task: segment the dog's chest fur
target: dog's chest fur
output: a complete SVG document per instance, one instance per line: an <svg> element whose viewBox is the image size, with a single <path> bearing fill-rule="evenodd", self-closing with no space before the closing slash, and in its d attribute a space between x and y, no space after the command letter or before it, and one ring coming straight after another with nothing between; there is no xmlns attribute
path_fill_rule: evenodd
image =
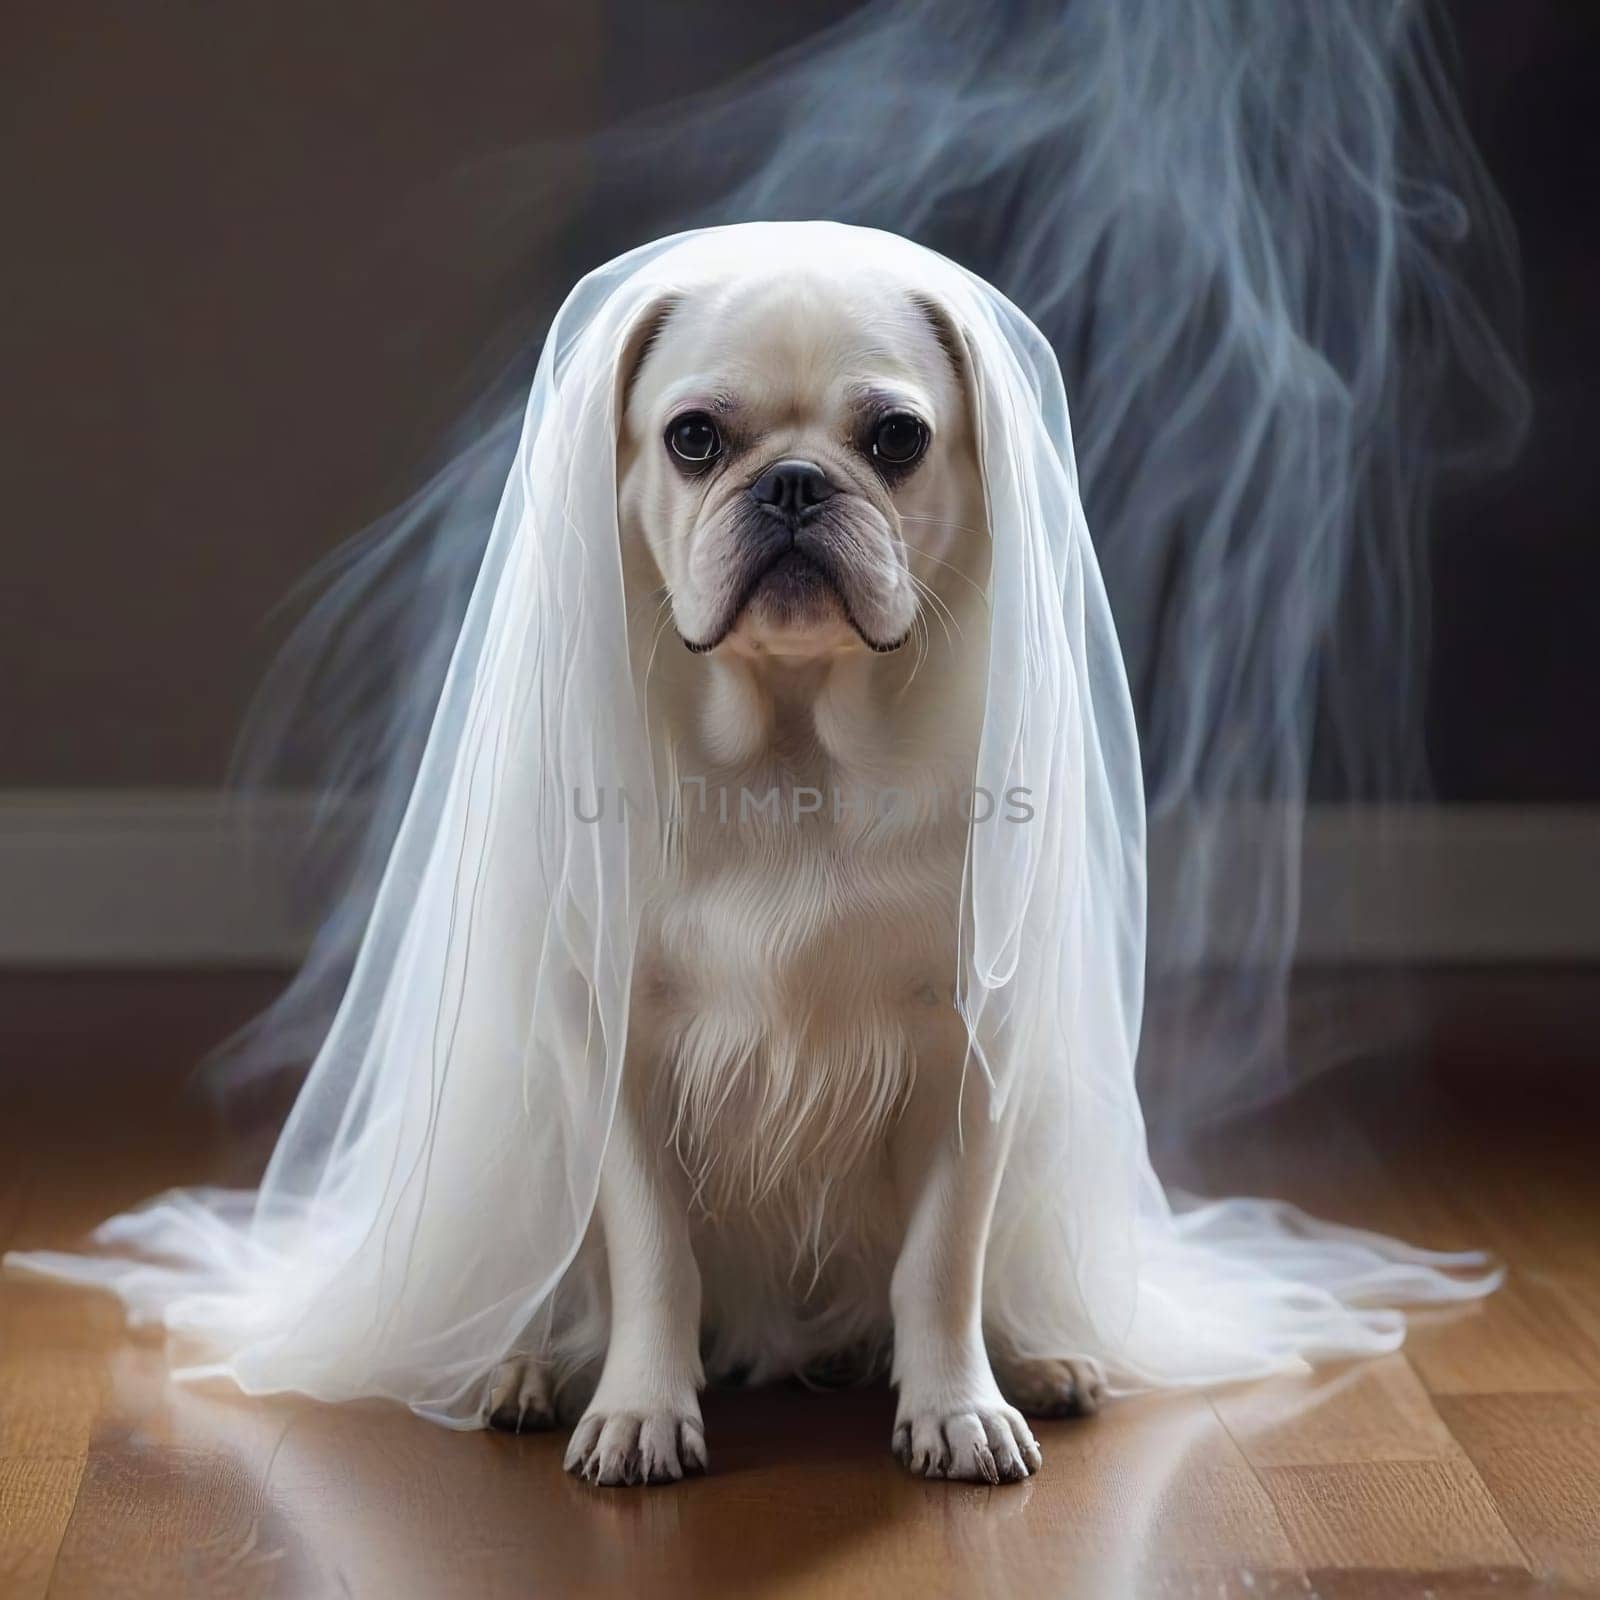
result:
<svg viewBox="0 0 1600 1600"><path fill-rule="evenodd" d="M966 823L931 763L900 764L826 747L806 717L747 759L715 762L680 786L680 814L667 872L646 908L634 1004L636 1090L685 1172L712 1321L720 1278L738 1278L740 1317L767 1300L762 1348L771 1347L779 1301L799 1317L827 1317L827 1303L866 1306L884 1293L882 1253L893 1244L886 1140L917 1074L960 1050L952 987ZM877 1283L867 1302L836 1279L857 1273Z"/></svg>
<svg viewBox="0 0 1600 1600"><path fill-rule="evenodd" d="M871 803L854 775L821 758L803 771L765 762L711 776L703 813L685 815L675 869L650 908L638 998L678 1151L707 1213L768 1199L818 1161L835 1182L874 1148L901 1105L926 1037L950 1013L962 833L948 823L863 814Z"/></svg>

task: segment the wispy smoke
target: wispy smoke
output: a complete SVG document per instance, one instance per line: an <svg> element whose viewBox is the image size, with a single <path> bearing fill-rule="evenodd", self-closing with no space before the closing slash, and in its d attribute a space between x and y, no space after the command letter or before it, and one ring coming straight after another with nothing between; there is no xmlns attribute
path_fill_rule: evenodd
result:
<svg viewBox="0 0 1600 1600"><path fill-rule="evenodd" d="M581 152L593 180L582 237L596 261L644 238L705 222L826 216L904 232L977 269L1022 306L1053 340L1067 379L1084 492L1137 700L1156 853L1151 931L1151 1018L1143 1067L1157 1115L1183 1124L1260 1096L1284 1081L1280 1012L1298 912L1299 824L1310 784L1341 799L1412 798L1423 788L1419 718L1429 500L1442 472L1494 463L1520 435L1524 394L1511 360L1517 285L1510 232L1461 122L1430 15L1398 0L1060 0L973 7L956 0L882 0L727 88L604 133ZM343 902L296 989L251 1047L303 1049L336 995L418 752L512 441L492 402L470 422L472 443L420 497L333 566L333 581L268 695L267 751L281 752L290 687L327 713L330 796L377 795L381 810ZM540 146L472 177L503 206L509 238L574 152Z"/></svg>

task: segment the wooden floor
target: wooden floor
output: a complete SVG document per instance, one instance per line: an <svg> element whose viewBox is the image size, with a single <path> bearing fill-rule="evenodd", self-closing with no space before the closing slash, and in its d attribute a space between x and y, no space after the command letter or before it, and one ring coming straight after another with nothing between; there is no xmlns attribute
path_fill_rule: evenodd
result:
<svg viewBox="0 0 1600 1600"><path fill-rule="evenodd" d="M1444 1245L1488 1244L1512 1264L1510 1286L1483 1309L1425 1320L1403 1354L1308 1379L1117 1403L1093 1422L1043 1424L1044 1473L1029 1483L995 1490L912 1481L890 1459L888 1394L730 1393L707 1398L712 1475L670 1490L596 1491L562 1474L560 1438L444 1432L390 1407L251 1401L167 1384L160 1347L125 1336L113 1306L97 1297L14 1278L0 1286L0 1597L408 1597L532 1595L1123 1596L1479 1596L1600 1594L1600 1167L1591 1058L1542 1069L1468 1028L1415 1067L1347 1072L1203 1151L1206 1176L1235 1188L1274 1189L1330 1214ZM268 992L243 978L0 980L0 1244L67 1244L102 1216L170 1183L212 1176L225 1153L177 1071Z"/></svg>

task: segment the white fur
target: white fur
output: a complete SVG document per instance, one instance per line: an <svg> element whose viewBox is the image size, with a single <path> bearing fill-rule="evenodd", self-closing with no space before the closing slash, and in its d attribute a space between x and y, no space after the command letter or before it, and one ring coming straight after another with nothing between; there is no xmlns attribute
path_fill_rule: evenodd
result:
<svg viewBox="0 0 1600 1600"><path fill-rule="evenodd" d="M1001 1396L986 1349L982 1297L985 1247L1012 1126L992 1124L964 1072L966 1036L953 997L967 814L983 695L986 555L983 493L958 358L935 313L867 280L849 300L795 276L669 307L636 371L626 370L618 497L632 607L645 625L651 738L666 790L677 797L640 936L623 1102L604 1164L597 1219L551 1310L496 1389L497 1421L548 1421L601 1372L568 1454L573 1469L604 1483L670 1480L706 1461L697 1394L706 1374L768 1380L847 1357L863 1371L890 1365L901 1396L894 1445L914 1471L993 1481L1027 1476L1040 1459L1029 1428ZM704 639L728 603L741 497L764 465L792 456L816 461L851 498L850 605L821 604L798 618L752 600L715 651L691 655L671 634ZM861 396L892 396L922 414L934 433L928 455L904 481L884 482L858 446ZM687 479L662 446L663 428L687 406L718 399L740 451L709 479ZM1040 1406L1094 1402L1091 1371L1013 1359L1015 1387ZM875 654L855 625L883 640L911 630L900 650ZM772 808L740 804L777 792Z"/></svg>

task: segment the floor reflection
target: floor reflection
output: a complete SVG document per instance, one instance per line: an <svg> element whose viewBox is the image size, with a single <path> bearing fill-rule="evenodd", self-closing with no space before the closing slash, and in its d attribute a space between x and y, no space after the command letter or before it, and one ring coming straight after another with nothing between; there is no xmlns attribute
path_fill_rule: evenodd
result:
<svg viewBox="0 0 1600 1600"><path fill-rule="evenodd" d="M1024 1485L993 1489L910 1480L887 1455L893 1400L884 1392L822 1395L787 1389L711 1394L706 1410L715 1468L710 1478L666 1490L597 1491L561 1472L562 1437L449 1433L384 1404L341 1406L237 1396L222 1386L172 1383L159 1348L123 1343L111 1363L112 1400L94 1442L99 1475L142 1485L127 1517L181 1545L185 1503L207 1502L207 1540L185 1551L183 1570L198 1594L427 1596L535 1592L634 1595L646 1573L657 1592L887 1594L919 1586L942 1593L952 1571L970 1575L974 1588L1116 1596L1304 1592L1299 1565L1245 1452L1303 1457L1308 1436L1337 1440L1397 1401L1382 1365L1223 1393L1131 1398L1090 1422L1044 1425L1045 1475ZM68 1541L57 1576L70 1583L85 1579Z"/></svg>

